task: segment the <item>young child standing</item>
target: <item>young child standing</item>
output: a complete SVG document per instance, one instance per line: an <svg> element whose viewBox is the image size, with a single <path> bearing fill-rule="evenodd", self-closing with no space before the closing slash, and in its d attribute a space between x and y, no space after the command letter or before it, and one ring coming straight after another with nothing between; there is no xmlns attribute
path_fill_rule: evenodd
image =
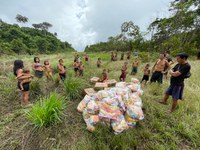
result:
<svg viewBox="0 0 200 150"><path fill-rule="evenodd" d="M141 81L141 84L144 80L145 84L145 86L148 80L149 80L150 70L150 65L149 64L145 64L147 65L145 66L143 71L144 73L143 77Z"/></svg>
<svg viewBox="0 0 200 150"><path fill-rule="evenodd" d="M87 62L89 58L86 52L85 57L85 62Z"/></svg>
<svg viewBox="0 0 200 150"><path fill-rule="evenodd" d="M83 76L84 66L82 63L82 60L79 65L79 69L78 67L79 72L79 76Z"/></svg>
<svg viewBox="0 0 200 150"><path fill-rule="evenodd" d="M45 60L44 62L44 66L43 66L45 73L47 79L52 79L52 69L50 64L48 60Z"/></svg>
<svg viewBox="0 0 200 150"><path fill-rule="evenodd" d="M127 54L127 60L130 60L131 54L129 51Z"/></svg>
<svg viewBox="0 0 200 150"><path fill-rule="evenodd" d="M131 75L135 75L137 73L137 69L139 64L138 62L138 58L135 58L135 59L132 64L132 68Z"/></svg>
<svg viewBox="0 0 200 150"><path fill-rule="evenodd" d="M119 78L121 82L122 81L125 82L127 72L127 68L128 62L124 62L124 64L121 69L121 74Z"/></svg>
<svg viewBox="0 0 200 150"><path fill-rule="evenodd" d="M64 81L66 78L66 67L65 67L63 59L59 59L59 63L57 67L59 72L59 76L62 81Z"/></svg>
<svg viewBox="0 0 200 150"><path fill-rule="evenodd" d="M75 77L79 76L78 75L79 64L77 58L74 62L74 65Z"/></svg>
<svg viewBox="0 0 200 150"><path fill-rule="evenodd" d="M97 67L100 68L101 64L101 58L98 58L97 63Z"/></svg>

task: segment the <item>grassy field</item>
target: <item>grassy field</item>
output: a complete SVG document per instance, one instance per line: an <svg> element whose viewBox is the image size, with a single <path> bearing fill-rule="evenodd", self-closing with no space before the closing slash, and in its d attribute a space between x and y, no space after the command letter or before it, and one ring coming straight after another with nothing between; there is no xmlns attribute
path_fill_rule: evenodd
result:
<svg viewBox="0 0 200 150"><path fill-rule="evenodd" d="M78 95L74 97L65 94L67 90L63 84L52 81L47 82L45 78L38 80L36 79L32 80L30 101L36 105L36 102L53 92L57 93L64 97L65 105L61 123L39 128L36 128L32 121L28 119L26 112L31 110L31 108L25 108L20 106L20 92L16 86L16 81L12 71L13 63L14 59L22 59L26 67L30 67L33 62L33 56L5 56L0 58L0 116L0 149L3 150L105 150L114 149L118 150L137 149L172 149L176 150L191 149L200 149L200 143L200 80L197 79L200 74L200 61L190 60L192 77L185 81L185 87L184 100L179 103L178 108L174 113L170 114L165 112L171 107L171 98L167 106L159 104L158 101L162 99L165 91L169 84L169 81L165 80L163 85L153 84L142 87L144 93L142 97L145 116L144 120L138 123L136 127L128 130L118 135L114 135L108 127L102 126L98 126L97 130L93 133L87 132L85 123L82 118L82 114L77 112L76 108L78 104L83 96L83 89L86 87L94 87L89 83L89 79L93 76L100 76L103 69L105 68L109 70L109 77L118 80L121 72L120 69L124 61L110 62L110 53L93 53L89 55L89 64L83 61L85 68L84 77L77 78L75 82L80 81L81 85L78 89ZM74 53L65 53L67 54L40 55L41 62L48 58L55 71L57 65L58 59L63 58L67 69L67 76L74 78L73 63ZM138 75L134 76L141 80L143 67L147 63L145 59L141 61L144 58L139 58L140 63ZM98 57L102 58L102 68L96 68L96 62ZM152 58L147 62L152 65L156 58L155 53ZM131 70L131 62L134 56L128 65L129 74ZM126 81L130 81L132 76L128 74ZM59 74L54 74L55 80Z"/></svg>

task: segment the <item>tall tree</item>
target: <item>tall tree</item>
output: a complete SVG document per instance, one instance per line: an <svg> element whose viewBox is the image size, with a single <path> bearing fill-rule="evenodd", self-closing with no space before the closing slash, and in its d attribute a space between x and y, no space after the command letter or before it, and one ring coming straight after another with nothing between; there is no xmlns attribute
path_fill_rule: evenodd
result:
<svg viewBox="0 0 200 150"><path fill-rule="evenodd" d="M28 22L28 18L19 14L17 14L16 18L15 18L17 22L21 23L25 23Z"/></svg>
<svg viewBox="0 0 200 150"><path fill-rule="evenodd" d="M124 22L121 26L121 31L124 36L128 38L137 39L141 37L140 30L138 26L136 25L131 21L127 22Z"/></svg>
<svg viewBox="0 0 200 150"><path fill-rule="evenodd" d="M32 24L32 26L36 29L41 29L42 25L40 24Z"/></svg>

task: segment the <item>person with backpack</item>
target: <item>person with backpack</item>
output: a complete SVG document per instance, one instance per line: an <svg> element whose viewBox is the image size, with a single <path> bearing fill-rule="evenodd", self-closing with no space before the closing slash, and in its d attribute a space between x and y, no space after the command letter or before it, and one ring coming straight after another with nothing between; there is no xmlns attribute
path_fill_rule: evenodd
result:
<svg viewBox="0 0 200 150"><path fill-rule="evenodd" d="M177 104L177 102L179 99L182 100L184 87L184 81L185 79L190 77L191 75L190 71L191 67L189 63L187 62L188 54L187 54L183 52L176 55L177 62L178 62L169 72L169 73L171 76L170 81L170 85L168 89L166 91L165 95L163 99L160 103L163 104L167 104L167 101L170 95L172 96L173 101L172 106L170 111L169 109L169 112L173 112L176 108Z"/></svg>

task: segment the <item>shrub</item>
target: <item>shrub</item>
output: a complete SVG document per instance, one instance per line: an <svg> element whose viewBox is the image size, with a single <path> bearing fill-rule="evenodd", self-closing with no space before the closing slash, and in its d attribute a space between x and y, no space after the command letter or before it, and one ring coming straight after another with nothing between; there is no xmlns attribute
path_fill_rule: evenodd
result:
<svg viewBox="0 0 200 150"><path fill-rule="evenodd" d="M84 85L84 84L83 80L71 77L68 77L64 82L64 88L65 94L67 98L67 99L72 100L76 99L81 98Z"/></svg>
<svg viewBox="0 0 200 150"><path fill-rule="evenodd" d="M32 80L32 81L30 85L31 93L32 97L33 96L43 95L42 94L41 88L42 89L41 85L42 87L41 82L42 79L36 79Z"/></svg>
<svg viewBox="0 0 200 150"><path fill-rule="evenodd" d="M27 112L26 111L27 116L36 126L37 127L46 127L52 125L54 125L63 121L61 120L62 116L62 112L65 106L64 99L56 93L51 93L49 97L42 98L32 107L31 111Z"/></svg>

